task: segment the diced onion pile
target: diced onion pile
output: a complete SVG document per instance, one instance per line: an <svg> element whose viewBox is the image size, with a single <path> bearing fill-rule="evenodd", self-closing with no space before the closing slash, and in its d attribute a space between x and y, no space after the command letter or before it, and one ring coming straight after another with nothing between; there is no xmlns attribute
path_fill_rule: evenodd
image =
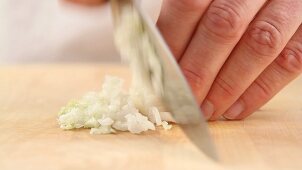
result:
<svg viewBox="0 0 302 170"><path fill-rule="evenodd" d="M167 112L160 112L156 106L146 106L149 108L143 108L148 111L148 113L142 114L136 106L134 101L134 97L129 93L123 91L123 80L119 78L110 76L106 76L100 92L90 92L77 101L75 100L70 101L65 107L63 107L59 113L58 121L62 129L66 129L91 128L90 133L93 134L103 134L114 133L117 131L128 131L136 134L150 130L155 130L155 126L162 126L165 130L171 129L172 125L169 125L167 121L160 116L162 115L167 115ZM165 116L167 120L169 119L168 116Z"/></svg>

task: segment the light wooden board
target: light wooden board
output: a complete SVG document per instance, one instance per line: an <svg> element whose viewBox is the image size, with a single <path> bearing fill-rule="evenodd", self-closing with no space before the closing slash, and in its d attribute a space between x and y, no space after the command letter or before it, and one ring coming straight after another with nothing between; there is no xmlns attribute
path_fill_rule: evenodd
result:
<svg viewBox="0 0 302 170"><path fill-rule="evenodd" d="M56 121L57 111L71 99L80 97L88 91L93 90L99 90L105 74L116 75L128 80L130 75L126 67L111 65L64 65L29 65L1 66L0 71L0 169L28 169L32 170L51 169L188 169L272 169L302 169L302 78L297 80L289 86L262 109L244 121L221 121L209 123L210 131L220 156L220 162L213 162L199 152L185 136L176 125L171 131L160 130L139 135L135 135L127 133L122 133L111 135L90 135L88 130L64 131L59 128ZM125 81L127 86L130 81Z"/></svg>

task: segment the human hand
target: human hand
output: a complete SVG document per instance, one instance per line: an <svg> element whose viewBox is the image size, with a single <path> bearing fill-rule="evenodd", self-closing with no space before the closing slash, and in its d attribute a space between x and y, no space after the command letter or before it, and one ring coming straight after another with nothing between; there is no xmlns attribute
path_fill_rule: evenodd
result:
<svg viewBox="0 0 302 170"><path fill-rule="evenodd" d="M302 0L239 0L163 0L162 9L158 20L157 25L177 60L193 91L207 119L211 120L215 120L222 116L232 120L245 118L267 102L285 86L302 72Z"/></svg>

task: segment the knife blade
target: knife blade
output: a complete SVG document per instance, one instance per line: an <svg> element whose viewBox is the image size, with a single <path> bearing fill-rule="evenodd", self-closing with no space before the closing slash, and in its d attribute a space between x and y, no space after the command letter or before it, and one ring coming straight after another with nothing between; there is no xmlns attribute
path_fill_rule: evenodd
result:
<svg viewBox="0 0 302 170"><path fill-rule="evenodd" d="M200 109L197 104L189 87L177 63L163 38L155 26L142 10L136 1L128 0L110 0L115 29L124 24L128 30L126 29L124 33L114 34L116 40L121 39L125 37L128 44L128 49L119 49L122 55L128 52L128 55L139 56L132 59L136 69L133 73L136 74L137 81L152 89L161 99L168 110L184 132L195 145L199 149L211 158L217 160L218 158L212 141L209 134L207 124L203 117ZM136 22L123 21L124 16L131 13L128 17ZM136 43L135 39L145 39ZM131 34L129 37L122 34ZM130 24L136 24L135 28ZM137 29L136 31L129 29Z"/></svg>

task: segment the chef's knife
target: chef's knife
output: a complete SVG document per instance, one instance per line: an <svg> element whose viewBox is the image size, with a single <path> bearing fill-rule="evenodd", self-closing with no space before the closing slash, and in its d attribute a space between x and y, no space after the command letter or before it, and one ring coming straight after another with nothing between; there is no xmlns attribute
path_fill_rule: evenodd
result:
<svg viewBox="0 0 302 170"><path fill-rule="evenodd" d="M141 54L140 58L137 58L135 62L140 73L140 80L145 80L161 98L166 108L171 112L174 119L179 125L185 133L198 148L211 158L217 161L217 155L208 131L207 125L188 85L178 65L164 40L155 26L144 13L136 1L130 0L111 0L111 5L115 29L120 26L121 21L126 13L130 11L138 15L139 20L139 24L142 29L141 35L147 36L150 46L146 49L142 49L135 47L132 48L139 54ZM154 50L154 55L147 55L147 50ZM129 44L135 40L129 38ZM119 49L123 54L124 49ZM119 34L115 34L115 36L122 36ZM128 34L127 29L124 34ZM116 37L117 40L122 37Z"/></svg>

